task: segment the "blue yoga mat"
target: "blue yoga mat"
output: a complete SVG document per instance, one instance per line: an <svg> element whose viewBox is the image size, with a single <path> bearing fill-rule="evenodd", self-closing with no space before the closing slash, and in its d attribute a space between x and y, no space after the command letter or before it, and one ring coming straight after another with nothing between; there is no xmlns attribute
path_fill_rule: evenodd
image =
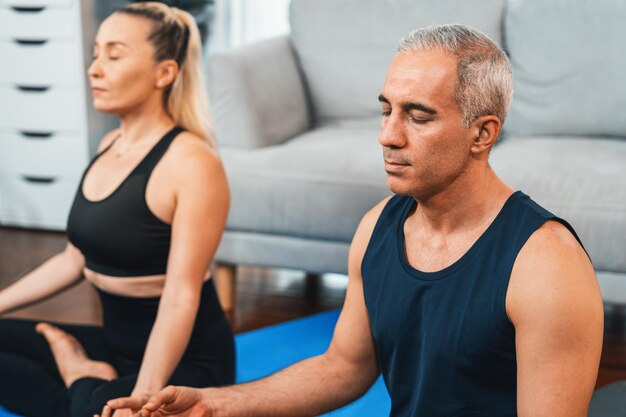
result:
<svg viewBox="0 0 626 417"><path fill-rule="evenodd" d="M300 319L244 333L236 336L237 365L237 382L245 382L261 378L276 372L300 360L323 353L329 345L339 313L335 310ZM382 379L380 377L369 391L361 398L347 406L324 415L328 417L385 417L389 415L390 407L390 400ZM6 410L0 408L0 417L21 417Z"/></svg>
<svg viewBox="0 0 626 417"><path fill-rule="evenodd" d="M13 413L5 409L0 406L0 417L22 417L18 415Z"/></svg>
<svg viewBox="0 0 626 417"><path fill-rule="evenodd" d="M323 353L329 345L339 313L336 309L304 318L256 330L245 333L237 336L236 342L237 356L237 382L245 382L269 375L303 359ZM381 376L365 395L356 401L340 409L323 415L330 417L385 417L389 415L390 407L390 400Z"/></svg>

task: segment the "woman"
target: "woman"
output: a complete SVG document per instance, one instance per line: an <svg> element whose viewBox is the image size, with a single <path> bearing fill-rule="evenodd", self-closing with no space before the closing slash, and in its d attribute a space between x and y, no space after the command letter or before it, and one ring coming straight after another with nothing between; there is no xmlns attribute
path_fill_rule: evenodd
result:
<svg viewBox="0 0 626 417"><path fill-rule="evenodd" d="M83 175L68 221L69 244L66 249L0 293L0 315L63 290L84 277L96 286L103 308L103 327L53 325L22 320L0 319L0 404L18 413L35 417L65 416L88 417L101 412L107 400L129 395L140 403L168 384L195 386L222 385L234 382L234 346L232 332L220 307L208 270L228 216L229 194L224 171L211 139L202 73L199 33L189 13L154 2L132 4L115 12L101 24L95 41L93 62L88 71L96 109L120 116L120 127L103 138L97 154ZM131 410L117 411L116 416L130 415Z"/></svg>

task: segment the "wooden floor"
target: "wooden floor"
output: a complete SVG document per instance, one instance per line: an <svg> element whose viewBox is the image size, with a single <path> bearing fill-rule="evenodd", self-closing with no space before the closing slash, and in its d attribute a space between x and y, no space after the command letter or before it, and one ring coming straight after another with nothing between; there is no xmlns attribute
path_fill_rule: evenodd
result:
<svg viewBox="0 0 626 417"><path fill-rule="evenodd" d="M236 310L228 316L236 333L290 320L330 309L341 308L347 282L346 276L327 274L318 279L307 278L304 273L297 271L273 270L254 268L240 268L238 277ZM63 248L67 238L61 233L46 232L7 228L0 228L0 290L4 288ZM94 290L84 282L68 291L37 305L26 308L9 316L71 323L97 324L101 322L100 305ZM617 380L626 380L626 311L623 307L607 306L605 310L605 333L603 353L597 388Z"/></svg>

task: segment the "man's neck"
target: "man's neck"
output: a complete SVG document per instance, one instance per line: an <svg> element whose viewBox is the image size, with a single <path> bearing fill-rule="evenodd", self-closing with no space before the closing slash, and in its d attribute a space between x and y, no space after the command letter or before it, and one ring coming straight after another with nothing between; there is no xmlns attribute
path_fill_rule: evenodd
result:
<svg viewBox="0 0 626 417"><path fill-rule="evenodd" d="M425 197L421 196L414 197L417 201L417 207L407 220L406 227L411 228L416 226L425 233L443 236L478 228L490 223L500 210L507 198L512 194L513 190L506 185L498 178L489 165L474 172L470 172L456 180L440 192Z"/></svg>

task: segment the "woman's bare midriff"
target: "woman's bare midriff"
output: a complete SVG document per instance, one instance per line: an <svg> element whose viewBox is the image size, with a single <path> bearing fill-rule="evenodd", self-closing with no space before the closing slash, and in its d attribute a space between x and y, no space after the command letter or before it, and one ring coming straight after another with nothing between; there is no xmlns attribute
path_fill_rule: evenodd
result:
<svg viewBox="0 0 626 417"><path fill-rule="evenodd" d="M105 292L121 296L146 298L153 297L157 297L162 294L165 283L166 274L132 277L120 277L104 275L85 268L84 273L86 280L90 282L96 287ZM205 282L212 277L209 270L204 279Z"/></svg>

